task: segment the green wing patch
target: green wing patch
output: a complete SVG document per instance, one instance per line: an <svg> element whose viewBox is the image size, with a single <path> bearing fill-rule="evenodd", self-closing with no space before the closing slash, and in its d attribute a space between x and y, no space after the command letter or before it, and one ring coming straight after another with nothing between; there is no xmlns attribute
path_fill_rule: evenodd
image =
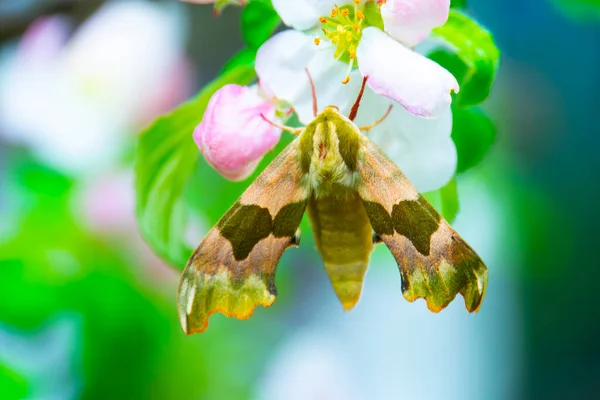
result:
<svg viewBox="0 0 600 400"><path fill-rule="evenodd" d="M276 238L289 237L293 237L300 223L306 207L306 201L302 201L289 204L283 207L273 219L268 209L254 204L248 205L241 205L238 200L221 219L217 225L220 230L221 235L231 243L235 260L240 261L246 259L256 244L267 237L272 233Z"/></svg>

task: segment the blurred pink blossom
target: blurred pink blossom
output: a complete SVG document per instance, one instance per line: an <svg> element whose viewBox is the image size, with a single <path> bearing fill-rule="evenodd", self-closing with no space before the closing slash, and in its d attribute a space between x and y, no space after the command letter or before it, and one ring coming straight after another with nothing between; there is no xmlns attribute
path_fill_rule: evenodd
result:
<svg viewBox="0 0 600 400"><path fill-rule="evenodd" d="M127 133L136 133L155 116L175 106L187 97L192 86L190 68L183 51L187 32L185 15L179 3L125 2L107 2L70 35L71 27L67 18L57 16L41 18L32 25L12 52L0 62L0 134L7 140L27 146L41 160L64 172L73 175L96 173L117 162L135 138Z"/></svg>

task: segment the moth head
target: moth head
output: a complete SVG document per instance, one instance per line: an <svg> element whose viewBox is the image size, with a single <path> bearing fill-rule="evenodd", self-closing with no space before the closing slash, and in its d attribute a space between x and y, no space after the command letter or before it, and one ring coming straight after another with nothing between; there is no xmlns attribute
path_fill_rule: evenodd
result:
<svg viewBox="0 0 600 400"><path fill-rule="evenodd" d="M338 107L334 105L327 105L322 112L322 113L330 116L337 115L335 116L342 115Z"/></svg>

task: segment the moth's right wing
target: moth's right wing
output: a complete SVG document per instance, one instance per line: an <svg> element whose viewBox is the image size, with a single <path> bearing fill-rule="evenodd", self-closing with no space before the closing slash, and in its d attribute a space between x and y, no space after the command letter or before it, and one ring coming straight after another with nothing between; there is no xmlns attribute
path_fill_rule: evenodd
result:
<svg viewBox="0 0 600 400"><path fill-rule="evenodd" d="M178 306L181 325L186 334L204 331L208 325L208 317L216 312L242 319L250 317L256 305L270 306L276 298L275 271L278 261L285 249L298 243L297 230L301 221L310 194L308 188L301 183L303 175L298 158L298 140L296 139L273 160L210 231L190 258L184 271L179 285Z"/></svg>
<svg viewBox="0 0 600 400"><path fill-rule="evenodd" d="M424 297L430 310L436 312L446 307L459 292L463 295L468 312L474 312L479 309L486 290L488 277L487 267L469 245L465 242L421 195L407 178L379 147L366 137L362 137L358 173L361 178L358 189L373 229L391 251L399 266L402 278L402 289L404 297L410 301Z"/></svg>

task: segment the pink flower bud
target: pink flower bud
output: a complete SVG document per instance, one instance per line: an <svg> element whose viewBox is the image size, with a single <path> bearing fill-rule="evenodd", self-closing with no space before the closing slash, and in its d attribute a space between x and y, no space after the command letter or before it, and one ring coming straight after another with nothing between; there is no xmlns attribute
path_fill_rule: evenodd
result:
<svg viewBox="0 0 600 400"><path fill-rule="evenodd" d="M237 181L248 177L254 170L266 152L272 149L279 140L282 131L263 119L262 115L270 121L275 121L275 107L272 103L258 95L256 87L247 87L231 84L224 86L213 95L205 111L202 122L195 128L193 136L197 145L209 164L227 179Z"/></svg>

